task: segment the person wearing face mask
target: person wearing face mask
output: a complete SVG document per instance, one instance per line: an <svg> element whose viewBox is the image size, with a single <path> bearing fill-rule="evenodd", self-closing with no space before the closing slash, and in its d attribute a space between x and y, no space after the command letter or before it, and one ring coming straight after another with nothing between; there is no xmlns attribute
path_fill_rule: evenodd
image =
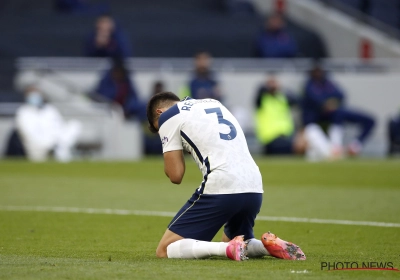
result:
<svg viewBox="0 0 400 280"><path fill-rule="evenodd" d="M256 135L261 144L264 146L264 154L273 155L298 154L304 154L306 146L302 133L296 133L293 118L292 118L290 106L294 105L299 101L293 96L285 95L281 90L278 82L276 78L272 76L267 78L265 85L261 86L257 94L255 102L256 112Z"/></svg>
<svg viewBox="0 0 400 280"><path fill-rule="evenodd" d="M16 114L16 126L18 133L21 138L24 148L29 159L36 162L44 161L48 159L51 152L54 152L55 160L65 162L72 160L72 155L71 150L76 143L81 130L81 124L77 121L65 121L57 109L46 102L42 94L33 86L29 86L25 92L25 97L26 103L19 108Z"/></svg>

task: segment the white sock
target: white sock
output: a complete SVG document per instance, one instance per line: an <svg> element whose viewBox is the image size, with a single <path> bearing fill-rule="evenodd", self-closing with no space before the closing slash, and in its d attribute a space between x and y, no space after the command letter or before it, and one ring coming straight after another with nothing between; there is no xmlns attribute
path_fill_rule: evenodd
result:
<svg viewBox="0 0 400 280"><path fill-rule="evenodd" d="M343 127L340 125L333 124L329 126L328 132L329 138L331 142L334 146L341 147L343 146Z"/></svg>
<svg viewBox="0 0 400 280"><path fill-rule="evenodd" d="M331 156L332 146L329 140L319 126L315 124L310 124L305 127L304 134L308 145L307 152L307 158L313 161L317 161L326 159Z"/></svg>
<svg viewBox="0 0 400 280"><path fill-rule="evenodd" d="M212 256L226 256L226 249L229 243L223 242L214 242L200 241L192 239L182 239L177 241L170 244L167 248L167 254L168 258L172 258L193 259L204 258Z"/></svg>
<svg viewBox="0 0 400 280"><path fill-rule="evenodd" d="M270 255L269 253L264 246L261 240L260 240L253 238L249 240L248 239L247 250L247 256L250 258L257 258Z"/></svg>

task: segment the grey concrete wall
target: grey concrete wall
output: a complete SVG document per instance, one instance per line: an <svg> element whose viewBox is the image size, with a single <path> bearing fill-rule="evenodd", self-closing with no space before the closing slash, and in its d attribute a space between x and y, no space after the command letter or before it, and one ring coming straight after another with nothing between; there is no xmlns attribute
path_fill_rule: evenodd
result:
<svg viewBox="0 0 400 280"><path fill-rule="evenodd" d="M332 73L331 76L347 94L347 102L348 106L369 112L375 116L377 121L377 126L365 150L366 155L384 156L386 148L386 123L389 117L400 111L400 72L395 71L382 73L370 73L342 72ZM243 72L221 71L218 76L222 90L225 96L225 104L239 115L246 130L252 130L254 126L253 117L253 102L257 88L265 79L265 73L261 71L249 71ZM177 93L190 77L187 72L153 71L136 71L132 77L143 99L148 99L154 81L159 80L164 81L166 89ZM64 71L57 72L65 78L74 83L81 92L92 92L95 88L99 78L97 72L79 71ZM289 89L295 93L301 93L306 77L306 72L283 72L276 74L283 88Z"/></svg>

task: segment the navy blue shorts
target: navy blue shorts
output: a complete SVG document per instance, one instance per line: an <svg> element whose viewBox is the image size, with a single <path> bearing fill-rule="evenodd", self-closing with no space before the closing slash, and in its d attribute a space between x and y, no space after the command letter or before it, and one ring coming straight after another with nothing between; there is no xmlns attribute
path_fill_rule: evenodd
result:
<svg viewBox="0 0 400 280"><path fill-rule="evenodd" d="M202 194L194 193L192 196L176 215L168 226L169 230L185 238L189 238L206 241L211 241L222 226L224 226L224 231L227 237L231 239L238 235L244 235L245 239L254 238L253 229L256 217L260 210L262 202L262 193L256 193L224 194L218 195Z"/></svg>

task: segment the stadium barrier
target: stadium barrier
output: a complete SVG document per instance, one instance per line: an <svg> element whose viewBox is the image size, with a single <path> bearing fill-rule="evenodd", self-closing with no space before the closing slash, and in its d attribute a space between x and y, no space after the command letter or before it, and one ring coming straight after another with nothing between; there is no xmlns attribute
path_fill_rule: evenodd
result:
<svg viewBox="0 0 400 280"><path fill-rule="evenodd" d="M355 59L329 59L322 62L332 78L345 92L347 96L346 104L350 107L354 107L369 112L375 116L377 123L375 130L364 151L366 155L375 156L384 156L387 147L386 136L386 124L389 117L398 112L400 105L400 95L397 90L400 86L400 60L390 59L376 59L368 63ZM224 103L236 114L245 131L251 134L254 128L253 115L253 104L256 90L265 80L267 73L275 73L283 88L292 92L301 94L303 85L313 62L306 59L281 60L237 59L214 58L213 63L213 69L220 84L224 97ZM21 86L21 82L27 77L36 75L47 82L68 85L71 91L71 95L84 95L93 92L102 74L110 65L108 59L70 58L20 58L17 62L18 73L16 79L16 87ZM147 100L150 96L153 83L159 80L164 81L166 89L178 93L192 75L193 59L179 58L136 58L127 60L127 67L132 71L131 75L143 100ZM354 134L354 129L350 125L346 131L347 139ZM131 141L127 138L121 141Z"/></svg>

